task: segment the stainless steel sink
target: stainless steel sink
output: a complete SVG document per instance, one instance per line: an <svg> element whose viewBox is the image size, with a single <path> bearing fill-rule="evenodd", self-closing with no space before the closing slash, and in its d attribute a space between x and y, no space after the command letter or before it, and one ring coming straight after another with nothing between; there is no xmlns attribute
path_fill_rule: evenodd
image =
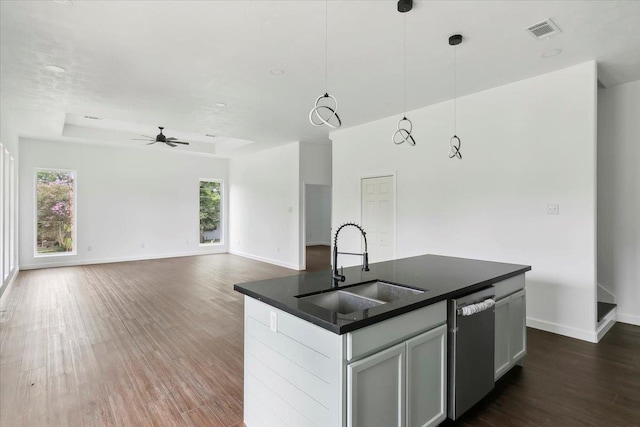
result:
<svg viewBox="0 0 640 427"><path fill-rule="evenodd" d="M380 281L376 281L350 287L343 290L350 293L377 300L384 302L391 302L409 296L420 294L426 292L423 290L418 290L388 283Z"/></svg>
<svg viewBox="0 0 640 427"><path fill-rule="evenodd" d="M299 298L302 300L338 313L347 314L377 306L383 304L384 302L375 300L340 290L338 290Z"/></svg>
<svg viewBox="0 0 640 427"><path fill-rule="evenodd" d="M406 297L424 293L424 290L418 290L388 283L379 280L345 288L307 296L300 297L300 299L310 303L341 314L347 314L377 306Z"/></svg>

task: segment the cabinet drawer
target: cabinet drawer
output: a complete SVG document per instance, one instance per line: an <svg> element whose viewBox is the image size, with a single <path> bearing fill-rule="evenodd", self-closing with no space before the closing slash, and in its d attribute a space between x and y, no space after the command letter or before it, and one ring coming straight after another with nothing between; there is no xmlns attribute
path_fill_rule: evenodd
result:
<svg viewBox="0 0 640 427"><path fill-rule="evenodd" d="M372 325L347 334L346 341L346 357L347 361L355 360L394 344L405 340L442 324L446 323L446 300Z"/></svg>
<svg viewBox="0 0 640 427"><path fill-rule="evenodd" d="M495 291L495 299L496 301L521 289L525 288L525 276L526 275L522 274L493 284Z"/></svg>

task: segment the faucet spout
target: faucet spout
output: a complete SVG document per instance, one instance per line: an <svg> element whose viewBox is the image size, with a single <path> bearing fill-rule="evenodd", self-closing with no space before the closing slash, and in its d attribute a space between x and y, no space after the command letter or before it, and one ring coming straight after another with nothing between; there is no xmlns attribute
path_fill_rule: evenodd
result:
<svg viewBox="0 0 640 427"><path fill-rule="evenodd" d="M344 275L338 272L338 255L343 254L360 256L363 258L362 267L362 271L369 271L368 253L367 244L366 233L362 227L354 223L345 223L338 228L334 236L334 244L332 260L332 275L333 287L337 287L339 282L344 282L346 278ZM365 250L362 254L358 253L342 252L338 252L338 237L341 230L348 226L352 226L356 228L360 231L364 241Z"/></svg>

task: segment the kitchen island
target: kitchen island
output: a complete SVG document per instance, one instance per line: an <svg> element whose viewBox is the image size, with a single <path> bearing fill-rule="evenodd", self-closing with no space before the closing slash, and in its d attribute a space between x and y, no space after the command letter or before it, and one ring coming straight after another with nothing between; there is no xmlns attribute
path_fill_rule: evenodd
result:
<svg viewBox="0 0 640 427"><path fill-rule="evenodd" d="M346 280L340 283L336 292L331 270L235 285L234 289L245 294L245 393L244 420L247 427L286 425L357 426L436 425L446 417L447 397L447 301L496 285L496 296L508 297L524 287L524 274L530 266L430 255L371 264L369 272L353 266L344 270ZM507 348L514 334L509 330L505 340ZM399 284L401 293L386 292ZM508 368L517 361L510 357ZM519 359L525 354L518 351Z"/></svg>

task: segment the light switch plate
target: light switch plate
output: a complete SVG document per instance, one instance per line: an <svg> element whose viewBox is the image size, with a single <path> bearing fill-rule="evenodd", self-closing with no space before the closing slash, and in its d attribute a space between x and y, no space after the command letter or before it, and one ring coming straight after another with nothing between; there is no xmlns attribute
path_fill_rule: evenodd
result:
<svg viewBox="0 0 640 427"><path fill-rule="evenodd" d="M559 204L548 204L547 207L547 215L559 215Z"/></svg>
<svg viewBox="0 0 640 427"><path fill-rule="evenodd" d="M277 312L271 311L270 312L270 330L273 332L277 332Z"/></svg>

